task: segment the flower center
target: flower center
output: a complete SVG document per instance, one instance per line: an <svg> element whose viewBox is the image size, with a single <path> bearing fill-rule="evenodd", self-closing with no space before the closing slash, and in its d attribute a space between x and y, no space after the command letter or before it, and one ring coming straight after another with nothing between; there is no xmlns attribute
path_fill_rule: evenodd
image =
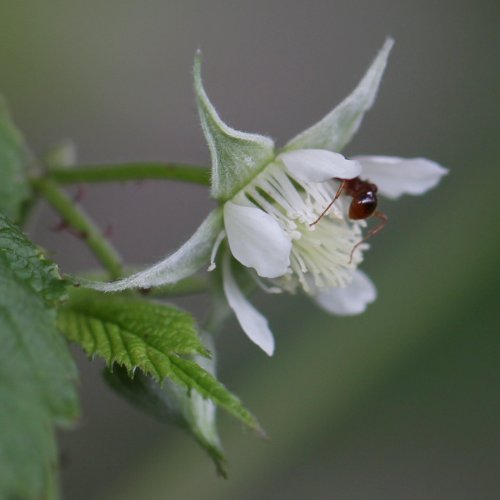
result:
<svg viewBox="0 0 500 500"><path fill-rule="evenodd" d="M352 249L362 239L361 230L367 224L363 221L350 221L344 206L345 196L341 196L327 214L315 226L310 226L319 216L335 195L339 183L334 180L320 183L301 180L288 173L283 164L278 160L270 164L249 183L245 188L235 195L232 201L238 205L258 207L273 217L290 237L292 244L289 270L285 275L272 281L282 289L293 292L300 285L306 293L314 294L320 289L345 286L351 279L353 270L362 259L362 251L368 245L361 245L356 249L351 264L349 262Z"/></svg>

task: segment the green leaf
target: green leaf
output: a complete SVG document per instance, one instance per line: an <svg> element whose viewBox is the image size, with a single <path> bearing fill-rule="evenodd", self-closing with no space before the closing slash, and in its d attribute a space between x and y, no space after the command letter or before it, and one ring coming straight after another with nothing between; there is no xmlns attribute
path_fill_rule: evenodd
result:
<svg viewBox="0 0 500 500"><path fill-rule="evenodd" d="M25 288L42 299L47 306L54 306L66 297L66 284L61 278L56 264L45 258L41 250L32 244L20 230L5 217L0 214L0 248L1 256L15 278L22 282Z"/></svg>
<svg viewBox="0 0 500 500"><path fill-rule="evenodd" d="M19 229L0 214L0 449L0 498L40 498L53 483L51 472L57 460L53 431L54 424L70 424L79 412L73 384L76 378L76 370L64 340L56 330L56 317L53 305L64 297L65 288L58 275L55 265L43 257L39 250L21 233Z"/></svg>
<svg viewBox="0 0 500 500"><path fill-rule="evenodd" d="M131 371L138 367L160 381L172 372L170 356L198 353L208 355L197 334L195 322L191 315L172 306L143 300L105 295L86 290L75 290L71 295L70 301L58 310L58 327L71 340L79 343L89 355L97 354L105 359L111 365L116 362Z"/></svg>
<svg viewBox="0 0 500 500"><path fill-rule="evenodd" d="M151 378L137 371L130 377L127 371L120 367L115 367L113 371L105 370L105 377L110 386L137 407L161 421L174 423L192 435L198 443L212 459L220 476L227 477L226 462L216 428L216 407L212 401L204 398L195 390L190 391L178 385L167 379L162 386ZM204 357L204 361L213 364L213 360Z"/></svg>
<svg viewBox="0 0 500 500"><path fill-rule="evenodd" d="M29 183L26 176L26 169L28 162L28 156L22 136L13 123L11 119L6 105L4 100L0 95L0 212L16 222L20 220L22 213L22 206L28 199L30 195Z"/></svg>
<svg viewBox="0 0 500 500"><path fill-rule="evenodd" d="M58 323L60 329L69 339L79 343L89 355L98 355L104 358L110 366L114 363L122 365L131 373L137 368L161 382L167 377L188 390L194 389L204 397L210 399L250 427L261 432L260 426L250 412L244 408L240 400L232 394L208 372L193 361L179 356L184 355L208 354L197 334L194 322L190 315L171 306L149 302L143 300L103 295L86 290L78 290L67 304L59 310Z"/></svg>
<svg viewBox="0 0 500 500"><path fill-rule="evenodd" d="M287 151L299 149L323 149L338 152L348 143L357 131L365 113L370 109L374 102L386 65L389 54L394 43L392 39L388 38L370 67L358 85L350 95L345 98L342 102L320 121L295 137L283 148Z"/></svg>
<svg viewBox="0 0 500 500"><path fill-rule="evenodd" d="M207 95L203 87L201 76L201 54L199 51L195 56L194 69L194 85L202 128L210 150L212 161L212 197L225 201L233 196L264 168L274 157L274 142L270 138L256 134L251 134L238 131L230 127L222 121Z"/></svg>

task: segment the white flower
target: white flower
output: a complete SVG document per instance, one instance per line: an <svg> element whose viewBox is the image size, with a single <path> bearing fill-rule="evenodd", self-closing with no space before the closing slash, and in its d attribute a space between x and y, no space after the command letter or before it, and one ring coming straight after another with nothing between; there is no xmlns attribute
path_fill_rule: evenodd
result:
<svg viewBox="0 0 500 500"><path fill-rule="evenodd" d="M274 278L275 284L292 291L300 284L307 293L316 288L344 286L351 279L350 271L355 263L348 264L351 249L360 239L361 231L359 222L351 223L337 205L323 219L320 224L312 225L334 196L336 190L334 178L350 179L361 175L361 166L358 162L345 159L342 155L324 150L299 150L281 154L240 191L224 204L224 225L230 249L234 257L245 266L253 268L261 278Z"/></svg>
<svg viewBox="0 0 500 500"><path fill-rule="evenodd" d="M350 220L347 214L350 198L343 194L318 223L312 226L336 194L339 184L334 178L345 179L360 177L376 184L380 194L392 198L405 194L421 194L436 185L447 170L430 160L371 156L347 160L339 154L324 150L298 150L281 154L240 191L224 204L224 226L231 254L243 265L254 269L258 276L267 280L272 286L272 291L294 291L299 287L314 299L318 305L328 312L340 315L360 314L376 297L376 289L368 277L357 268L368 245L364 244L357 247L351 260L351 251L363 238L362 231L366 221ZM274 344L271 332L265 320L248 302L238 289L229 266L226 262L223 271L224 289L230 305L248 336L266 352L271 355Z"/></svg>
<svg viewBox="0 0 500 500"><path fill-rule="evenodd" d="M225 240L232 256L242 265L251 269L255 280L268 292L294 292L299 288L313 298L319 306L330 313L345 315L361 313L376 297L376 289L367 276L357 268L368 245L361 243L366 220L352 220L349 216L350 198L344 191L327 212L318 220L337 193L340 180L359 178L376 184L379 194L394 199L403 194L422 194L436 185L447 170L430 160L369 156L346 159L339 152L356 132L366 111L372 107L393 41L388 39L363 78L351 94L319 122L295 137L277 154L272 140L266 137L237 131L223 122L210 102L201 82L200 55L195 59L195 87L202 126L212 157L212 196L222 203L179 250L151 268L118 282L92 285L97 289L112 291L133 287L148 287L175 282L195 272L211 261L210 270L215 268L215 257L220 244ZM248 337L271 356L274 349L274 340L266 318L255 309L240 290L233 274L230 254L225 253L222 259L223 288L228 302Z"/></svg>

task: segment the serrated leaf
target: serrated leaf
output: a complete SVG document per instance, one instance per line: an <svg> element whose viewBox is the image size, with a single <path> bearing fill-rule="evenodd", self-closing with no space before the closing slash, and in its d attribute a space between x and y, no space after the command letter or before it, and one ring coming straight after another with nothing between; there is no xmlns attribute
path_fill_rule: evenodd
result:
<svg viewBox="0 0 500 500"><path fill-rule="evenodd" d="M113 371L105 370L105 377L110 386L131 403L160 421L173 423L191 434L201 447L212 459L219 475L227 478L226 465L226 460L223 453L215 426L215 405L211 400L203 398L195 391L189 391L167 379L162 386L151 378L138 371L130 377L127 371L120 367L115 367Z"/></svg>
<svg viewBox="0 0 500 500"><path fill-rule="evenodd" d="M285 147L285 151L300 149L324 149L336 152L340 152L358 130L364 115L373 105L386 65L389 54L394 43L392 39L388 38L370 67L352 93L348 96L335 108L321 120L292 139Z"/></svg>
<svg viewBox="0 0 500 500"><path fill-rule="evenodd" d="M193 361L181 358L175 358L173 361L173 373L172 380L182 384L188 388L192 388L199 392L203 397L209 398L221 407L263 436L264 432L253 415L244 407L239 399L228 391L224 385L219 382L210 374Z"/></svg>
<svg viewBox="0 0 500 500"><path fill-rule="evenodd" d="M195 55L194 70L194 85L202 128L210 150L212 161L212 197L224 201L230 198L260 172L264 166L274 158L274 142L270 138L260 135L241 132L230 127L222 121L207 95L203 87L201 76L201 53L199 52Z"/></svg>
<svg viewBox="0 0 500 500"><path fill-rule="evenodd" d="M102 356L110 365L117 363L132 371L137 367L161 381L171 372L169 355L207 353L197 334L195 322L191 315L172 306L138 299L110 296L86 290L75 290L71 295L70 301L58 310L58 327L71 340L79 343L88 354Z"/></svg>
<svg viewBox="0 0 500 500"><path fill-rule="evenodd" d="M60 275L56 264L45 258L41 250L29 242L24 234L4 217L0 217L0 249L6 260L6 264L17 279L23 282L24 286L44 300L48 306L53 306L66 297L66 286Z"/></svg>
<svg viewBox="0 0 500 500"><path fill-rule="evenodd" d="M64 295L64 286L58 276L55 265L43 257L39 250L21 233L19 229L0 214L0 448L0 498L40 498L52 481L47 475L57 460L53 431L54 424L68 424L73 421L79 410L73 385L76 378L76 370L64 340L59 334L55 324L56 317L52 305Z"/></svg>
<svg viewBox="0 0 500 500"><path fill-rule="evenodd" d="M206 354L206 350L197 336L194 321L189 314L171 306L135 299L109 296L85 290L81 290L73 294L74 298L59 310L58 321L59 328L69 339L79 343L89 355L98 355L104 358L110 366L114 363L122 365L131 373L138 368L161 383L166 377L189 390L195 389L204 397L210 399L250 427L261 432L258 422L237 397L233 395L209 373L192 360L179 357L183 355Z"/></svg>
<svg viewBox="0 0 500 500"><path fill-rule="evenodd" d="M6 105L4 100L0 95L0 212L16 222L20 219L22 211L22 206L29 197L30 193L29 183L26 176L26 169L28 161L27 153L22 136L15 126L11 119Z"/></svg>

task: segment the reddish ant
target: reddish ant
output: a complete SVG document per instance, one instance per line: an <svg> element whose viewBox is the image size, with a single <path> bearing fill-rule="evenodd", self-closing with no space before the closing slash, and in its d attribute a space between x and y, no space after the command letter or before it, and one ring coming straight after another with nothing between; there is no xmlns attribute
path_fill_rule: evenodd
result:
<svg viewBox="0 0 500 500"><path fill-rule="evenodd" d="M380 223L368 232L366 236L353 247L350 256L349 264L352 262L353 254L357 247L381 231L387 223L388 219L385 213L376 210L378 201L376 193L378 189L376 185L367 181L360 179L360 177L356 177L351 179L343 179L335 178L335 180L341 181L334 198L319 216L310 226L317 224L343 192L352 197L348 215L351 220L359 220L366 219L372 216L376 217L380 219Z"/></svg>

